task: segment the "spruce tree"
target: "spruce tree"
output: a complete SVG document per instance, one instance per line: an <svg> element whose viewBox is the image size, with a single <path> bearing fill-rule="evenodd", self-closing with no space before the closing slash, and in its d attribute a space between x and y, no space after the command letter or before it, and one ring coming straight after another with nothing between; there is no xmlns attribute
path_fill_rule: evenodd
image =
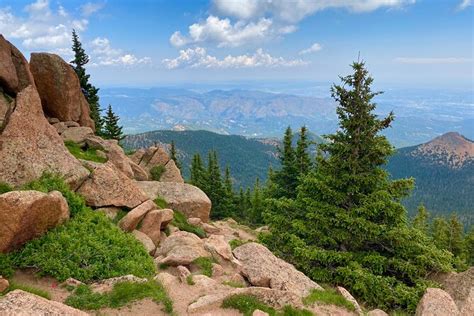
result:
<svg viewBox="0 0 474 316"><path fill-rule="evenodd" d="M307 174L311 167L311 160L310 156L308 152L309 146L309 142L307 132L308 132L306 126L302 126L300 130L299 137L297 143L295 155L296 157L296 166L298 171L298 175L301 176L307 175Z"/></svg>
<svg viewBox="0 0 474 316"><path fill-rule="evenodd" d="M413 227L419 230L425 234L428 234L429 226L428 222L429 214L425 207L423 205L419 205L417 215L414 217L413 222Z"/></svg>
<svg viewBox="0 0 474 316"><path fill-rule="evenodd" d="M79 39L77 32L73 28L72 35L72 49L74 53L74 59L70 62L79 79L80 85L83 93L89 105L91 119L95 122L96 135L101 135L103 127L104 122L101 116L101 111L99 103L99 98L98 93L99 89L95 87L89 82L90 76L86 72L85 66L89 61L89 56L85 52Z"/></svg>
<svg viewBox="0 0 474 316"><path fill-rule="evenodd" d="M265 221L270 225L271 233L262 237L264 242L279 255L293 263L316 281L336 283L342 285L367 304L386 309L401 308L413 312L427 285L423 278L433 271L447 271L452 268L450 254L437 249L423 233L409 226L406 210L400 202L402 198L408 195L413 185L413 179L391 180L383 167L393 151L392 145L379 133L389 127L394 117L391 112L386 118L379 118L374 112L376 105L372 99L380 93L371 91L372 80L362 61L352 64L353 74L341 78L342 85L333 85L332 95L338 104L339 129L336 133L326 136L327 142L319 146L325 154L318 157L317 170L313 168L298 187L296 198L269 199L266 203Z"/></svg>
<svg viewBox="0 0 474 316"><path fill-rule="evenodd" d="M272 180L275 185L275 190L269 193L276 198L281 197L294 198L296 195L296 188L298 184L298 170L295 151L292 145L293 133L290 126L285 131L283 142L283 148L279 148L279 158L281 166L280 170L274 172L274 175Z"/></svg>
<svg viewBox="0 0 474 316"><path fill-rule="evenodd" d="M209 191L208 190L207 186L207 182L208 184L206 171L200 155L197 152L193 157L191 166L190 175L190 183L198 187L205 192Z"/></svg>
<svg viewBox="0 0 474 316"><path fill-rule="evenodd" d="M174 140L172 140L171 143L170 157L175 163L177 167L181 170L181 164L178 159L177 157L177 153Z"/></svg>
<svg viewBox="0 0 474 316"><path fill-rule="evenodd" d="M112 107L113 106L109 105L105 116L104 119L105 126L104 127L103 134L104 138L109 139L114 139L119 141L123 139L123 135L122 128L119 124L119 117L113 112Z"/></svg>
<svg viewBox="0 0 474 316"><path fill-rule="evenodd" d="M208 191L204 193L206 193L212 202L211 217L215 219L221 219L227 216L227 211L226 206L224 202L225 198L225 193L220 169L216 151L211 151L208 155L208 165L207 169L208 185Z"/></svg>
<svg viewBox="0 0 474 316"><path fill-rule="evenodd" d="M252 205L251 210L249 213L249 222L253 225L261 225L263 222L264 203L262 190L260 185L260 181L259 178L257 178L254 186L253 191L251 202Z"/></svg>

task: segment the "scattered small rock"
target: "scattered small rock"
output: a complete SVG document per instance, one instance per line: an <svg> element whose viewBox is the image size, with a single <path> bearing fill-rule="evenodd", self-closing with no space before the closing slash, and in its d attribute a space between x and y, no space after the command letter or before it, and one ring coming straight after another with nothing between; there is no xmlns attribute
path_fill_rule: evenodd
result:
<svg viewBox="0 0 474 316"><path fill-rule="evenodd" d="M212 276L218 277L223 275L224 273L224 268L220 265L216 263L212 263Z"/></svg>

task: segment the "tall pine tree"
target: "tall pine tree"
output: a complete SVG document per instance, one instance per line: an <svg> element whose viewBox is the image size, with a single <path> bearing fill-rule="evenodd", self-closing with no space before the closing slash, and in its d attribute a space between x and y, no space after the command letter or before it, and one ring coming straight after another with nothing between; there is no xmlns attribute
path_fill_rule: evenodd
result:
<svg viewBox="0 0 474 316"><path fill-rule="evenodd" d="M279 158L281 166L280 170L274 172L272 181L275 186L275 190L269 192L273 197L277 198L281 197L294 198L296 195L296 188L298 184L298 169L295 151L292 145L293 133L290 126L285 131L283 142L283 148L279 148Z"/></svg>
<svg viewBox="0 0 474 316"><path fill-rule="evenodd" d="M109 105L105 116L104 119L105 126L104 127L103 134L104 138L110 139L114 139L119 141L123 139L123 135L122 128L119 124L119 117L113 112L112 107L113 106Z"/></svg>
<svg viewBox="0 0 474 316"><path fill-rule="evenodd" d="M296 165L298 172L299 176L303 176L307 174L311 167L311 159L308 151L310 143L309 142L307 133L308 133L306 126L302 126L300 130L299 137L297 143L295 155L296 159Z"/></svg>
<svg viewBox="0 0 474 316"><path fill-rule="evenodd" d="M103 127L103 120L101 116L101 111L99 103L99 98L98 93L99 89L94 86L89 82L90 76L86 72L85 65L89 62L89 58L82 46L82 44L79 39L77 32L73 28L72 35L72 49L74 53L74 59L70 62L79 79L82 91L89 105L91 119L95 122L96 135L101 135Z"/></svg>

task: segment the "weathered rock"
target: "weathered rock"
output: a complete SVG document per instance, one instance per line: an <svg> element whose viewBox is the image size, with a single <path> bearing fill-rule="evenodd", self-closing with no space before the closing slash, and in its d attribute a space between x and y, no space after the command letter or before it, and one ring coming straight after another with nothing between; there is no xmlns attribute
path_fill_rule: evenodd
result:
<svg viewBox="0 0 474 316"><path fill-rule="evenodd" d="M173 219L173 211L170 209L162 209L158 210L153 210L147 213L144 218L141 226L140 231L144 233L150 237L153 242L157 245L160 243L161 235L161 229L164 229L169 222Z"/></svg>
<svg viewBox="0 0 474 316"><path fill-rule="evenodd" d="M87 205L95 207L101 207L110 206L134 208L148 199L141 189L136 185L134 181L130 179L121 172L111 163L109 162L98 166L92 171L90 178L85 181L77 191L80 194L85 198Z"/></svg>
<svg viewBox="0 0 474 316"><path fill-rule="evenodd" d="M166 272L161 272L157 274L153 279L159 281L165 288L169 288L175 284L176 284L178 278Z"/></svg>
<svg viewBox="0 0 474 316"><path fill-rule="evenodd" d="M338 292L349 302L353 305L356 312L360 315L364 314L360 306L356 300L350 293L349 291L348 291L343 287L338 286L337 289Z"/></svg>
<svg viewBox="0 0 474 316"><path fill-rule="evenodd" d="M20 290L14 290L14 291L7 293L4 297L0 298L0 315L11 316L16 315L20 316L33 315L41 315L58 316L62 315L75 316L87 316L88 314L79 310L55 301L46 299L42 297Z"/></svg>
<svg viewBox="0 0 474 316"><path fill-rule="evenodd" d="M29 85L35 85L33 77L30 71L28 63L19 50L8 41L0 34L0 85L4 88L6 92L15 95Z"/></svg>
<svg viewBox="0 0 474 316"><path fill-rule="evenodd" d="M174 161L175 160L170 159L166 164L165 166L165 170L161 176L160 179L161 182L171 182L184 183L184 181L181 175L181 171L180 170L176 165Z"/></svg>
<svg viewBox="0 0 474 316"><path fill-rule="evenodd" d="M234 276L233 274L229 280L229 281L240 284L243 286L247 285L246 284L244 277L239 273L235 273Z"/></svg>
<svg viewBox="0 0 474 316"><path fill-rule="evenodd" d="M91 284L91 290L97 293L101 293L108 292L112 290L114 285L120 283L126 282L141 283L146 283L148 279L144 278L140 278L133 275L127 275L123 276L115 277L103 280L102 280L96 283Z"/></svg>
<svg viewBox="0 0 474 316"><path fill-rule="evenodd" d="M95 210L98 212L100 212L105 214L108 218L112 220L115 219L115 218L121 210L120 208L116 207L105 207L103 208L99 208Z"/></svg>
<svg viewBox="0 0 474 316"><path fill-rule="evenodd" d="M2 131L3 125L6 121L10 114L13 107L14 101L12 100L8 97L0 90L0 132Z"/></svg>
<svg viewBox="0 0 474 316"><path fill-rule="evenodd" d="M137 240L141 242L144 247L149 254L153 254L155 251L156 247L154 243L151 239L150 237L149 237L145 234L144 233L137 230L134 230L132 233Z"/></svg>
<svg viewBox="0 0 474 316"><path fill-rule="evenodd" d="M58 134L62 134L63 132L67 130L67 126L62 122L57 122L59 123L54 123L52 126L55 128L58 133Z"/></svg>
<svg viewBox="0 0 474 316"><path fill-rule="evenodd" d="M100 150L96 150L96 153L97 157L101 158L105 160L107 160L107 154L104 152Z"/></svg>
<svg viewBox="0 0 474 316"><path fill-rule="evenodd" d="M188 184L180 183L149 181L137 181L138 185L146 194L151 200L161 196L173 210L182 212L188 218L196 217L205 222L209 221L209 215L211 207L211 201L203 191L196 187Z"/></svg>
<svg viewBox="0 0 474 316"><path fill-rule="evenodd" d="M141 167L132 161L131 162L131 159L129 163L133 173L133 178L138 181L148 181L149 178L147 172Z"/></svg>
<svg viewBox="0 0 474 316"><path fill-rule="evenodd" d="M8 290L9 285L9 281L1 276L0 277L0 293L4 292L7 288Z"/></svg>
<svg viewBox="0 0 474 316"><path fill-rule="evenodd" d="M241 272L249 281L253 286L268 287L274 289L289 291L296 294L300 297L305 297L310 294L312 289L322 289L319 285L310 279L301 272L295 269L294 266L278 258L264 246L260 244L251 242L235 248L233 252L234 256L241 262L242 266Z"/></svg>
<svg viewBox="0 0 474 316"><path fill-rule="evenodd" d="M57 123L60 123L60 120L56 118L51 117L47 117L48 122L53 125Z"/></svg>
<svg viewBox="0 0 474 316"><path fill-rule="evenodd" d="M156 208L155 202L148 200L143 203L139 205L129 212L119 221L118 225L121 229L125 231L130 232L136 229L141 220L145 217L145 215Z"/></svg>
<svg viewBox="0 0 474 316"><path fill-rule="evenodd" d="M183 266L178 266L177 268L178 272L178 276L180 280L182 283L186 283L187 281L187 277L192 274L191 273L188 268L187 268Z"/></svg>
<svg viewBox="0 0 474 316"><path fill-rule="evenodd" d="M35 80L45 113L49 116L55 117L63 121L73 121L95 130L95 125L89 114L89 105L81 89L79 80L72 67L57 55L48 53L31 53L30 65L31 71Z"/></svg>
<svg viewBox="0 0 474 316"><path fill-rule="evenodd" d="M61 224L69 218L69 209L66 201L59 191L53 191L48 194L36 191L13 191L0 195L0 252L4 253L16 249L28 241L43 234L49 229Z"/></svg>
<svg viewBox="0 0 474 316"><path fill-rule="evenodd" d="M459 307L460 311L460 315L463 316L474 315L474 287L473 285L470 289L470 290L469 294L467 298L463 303L461 307Z"/></svg>
<svg viewBox="0 0 474 316"><path fill-rule="evenodd" d="M376 309L369 311L367 314L367 316L390 316L387 313L382 310L378 309Z"/></svg>
<svg viewBox="0 0 474 316"><path fill-rule="evenodd" d="M212 263L212 276L217 277L224 275L224 268L220 265L216 263Z"/></svg>
<svg viewBox="0 0 474 316"><path fill-rule="evenodd" d="M435 288L428 288L422 298L418 304L416 311L416 316L446 316L444 315L456 316L460 314L458 309L456 305L450 295L441 289Z"/></svg>
<svg viewBox="0 0 474 316"><path fill-rule="evenodd" d="M196 218L192 217L194 218L188 218L187 221L190 225L199 226L202 224L202 220L200 218Z"/></svg>
<svg viewBox="0 0 474 316"><path fill-rule="evenodd" d="M205 232L209 234L216 234L220 232L220 229L213 225L206 223L202 223L201 225Z"/></svg>
<svg viewBox="0 0 474 316"><path fill-rule="evenodd" d="M457 305L459 310L462 311L470 298L471 304L473 304L470 308L474 310L474 267L472 267L467 270L463 272L458 273L454 272L447 273L443 273L430 277L435 281L441 284L444 290L450 295Z"/></svg>
<svg viewBox="0 0 474 316"><path fill-rule="evenodd" d="M138 164L144 168L149 172L153 167L160 165L164 166L167 164L170 159L168 155L164 149L160 147L151 147L147 149L146 150L145 152L142 156L139 163Z"/></svg>
<svg viewBox="0 0 474 316"><path fill-rule="evenodd" d="M64 123L67 128L77 127L79 127L82 126L78 123L74 121L67 121L65 122Z"/></svg>
<svg viewBox="0 0 474 316"><path fill-rule="evenodd" d="M84 285L84 283L76 279L73 278L69 278L65 280L61 285L66 286L77 287L81 285Z"/></svg>
<svg viewBox="0 0 474 316"><path fill-rule="evenodd" d="M252 314L252 316L269 316L269 314L258 309L256 309Z"/></svg>
<svg viewBox="0 0 474 316"><path fill-rule="evenodd" d="M204 244L202 240L194 234L182 231L178 231L170 235L160 246L155 255L162 256L164 257L158 263L163 263L175 266L191 264L194 260L200 257L209 257L210 255L204 248Z"/></svg>
<svg viewBox="0 0 474 316"><path fill-rule="evenodd" d="M91 128L87 127L69 127L62 132L61 135L64 141L71 141L78 144L84 144L87 137L93 135L94 131Z"/></svg>
<svg viewBox="0 0 474 316"><path fill-rule="evenodd" d="M210 236L204 240L205 245L205 249L214 255L217 255L226 260L231 261L233 258L233 256L231 248L228 242L226 242L225 237L222 235L212 235Z"/></svg>
<svg viewBox="0 0 474 316"><path fill-rule="evenodd" d="M40 99L34 86L29 86L17 95L15 109L11 114L0 136L0 181L16 186L22 185L40 177L46 171L61 174L72 188L76 189L87 177L89 173L81 164L81 163L70 154L65 146L61 137L45 118L41 106Z"/></svg>
<svg viewBox="0 0 474 316"><path fill-rule="evenodd" d="M132 161L138 165L143 157L145 153L145 149L139 149L136 151L131 155L129 157Z"/></svg>

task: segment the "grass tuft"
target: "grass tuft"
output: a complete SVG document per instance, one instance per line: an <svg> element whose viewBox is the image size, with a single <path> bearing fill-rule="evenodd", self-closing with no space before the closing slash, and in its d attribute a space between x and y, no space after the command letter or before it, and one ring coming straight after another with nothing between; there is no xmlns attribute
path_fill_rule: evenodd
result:
<svg viewBox="0 0 474 316"><path fill-rule="evenodd" d="M186 281L188 285L195 285L195 281L193 279L193 275L191 274L186 277Z"/></svg>
<svg viewBox="0 0 474 316"><path fill-rule="evenodd" d="M51 295L48 291L34 287L27 285L18 283L11 281L8 289L7 290L4 294L18 289L23 291L28 292L47 299L49 300L51 299Z"/></svg>
<svg viewBox="0 0 474 316"><path fill-rule="evenodd" d="M330 288L323 290L313 290L303 301L305 305L310 305L316 302L320 302L326 304L339 306L345 308L350 311L355 311L355 307L347 300L334 289Z"/></svg>
<svg viewBox="0 0 474 316"><path fill-rule="evenodd" d="M230 297L224 300L222 306L224 308L229 308L236 309L241 312L245 316L252 316L253 312L257 309L267 313L271 316L311 316L313 315L310 311L306 310L297 309L290 306L285 306L282 311L278 311L271 307L265 304L255 297L251 295L242 294L238 294Z"/></svg>
<svg viewBox="0 0 474 316"><path fill-rule="evenodd" d="M104 163L108 160L107 159L103 157L99 157L97 154L97 150L96 149L88 148L83 149L80 145L75 143L71 141L67 141L66 140L65 145L70 153L76 158L100 163Z"/></svg>
<svg viewBox="0 0 474 316"><path fill-rule="evenodd" d="M196 259L192 262L192 263L198 267L203 275L205 275L209 277L212 277L212 269L213 259L208 257L200 257Z"/></svg>
<svg viewBox="0 0 474 316"><path fill-rule="evenodd" d="M155 181L159 181L161 177L165 171L166 170L165 166L161 165L159 165L152 167L150 170L151 179Z"/></svg>
<svg viewBox="0 0 474 316"><path fill-rule="evenodd" d="M154 200L154 203L159 207L163 209L167 208L168 206L167 202L163 199L165 198L160 197L156 197Z"/></svg>
<svg viewBox="0 0 474 316"><path fill-rule="evenodd" d="M235 281L231 281L229 280L227 281L223 281L222 284L225 285L236 288L242 288L246 286L240 282Z"/></svg>
<svg viewBox="0 0 474 316"><path fill-rule="evenodd" d="M0 182L0 194L3 194L14 190L14 188L8 184L3 182Z"/></svg>
<svg viewBox="0 0 474 316"><path fill-rule="evenodd" d="M175 210L174 213L174 218L171 224L175 226L179 229L183 231L186 231L194 234L201 238L206 238L207 236L206 232L201 228L193 225L189 224L186 217L183 213L180 212Z"/></svg>
<svg viewBox="0 0 474 316"><path fill-rule="evenodd" d="M229 241L229 244L232 250L233 250L238 247L248 242L246 241L241 240L239 239L233 239Z"/></svg>
<svg viewBox="0 0 474 316"><path fill-rule="evenodd" d="M84 310L95 310L107 307L112 308L118 308L126 305L129 303L146 298L150 298L157 303L163 303L166 312L170 314L173 310L172 302L161 284L153 280L145 283L126 282L122 282L114 285L112 291L105 293L95 293L86 285L81 285L75 290L73 294L66 299L65 303L73 307Z"/></svg>

